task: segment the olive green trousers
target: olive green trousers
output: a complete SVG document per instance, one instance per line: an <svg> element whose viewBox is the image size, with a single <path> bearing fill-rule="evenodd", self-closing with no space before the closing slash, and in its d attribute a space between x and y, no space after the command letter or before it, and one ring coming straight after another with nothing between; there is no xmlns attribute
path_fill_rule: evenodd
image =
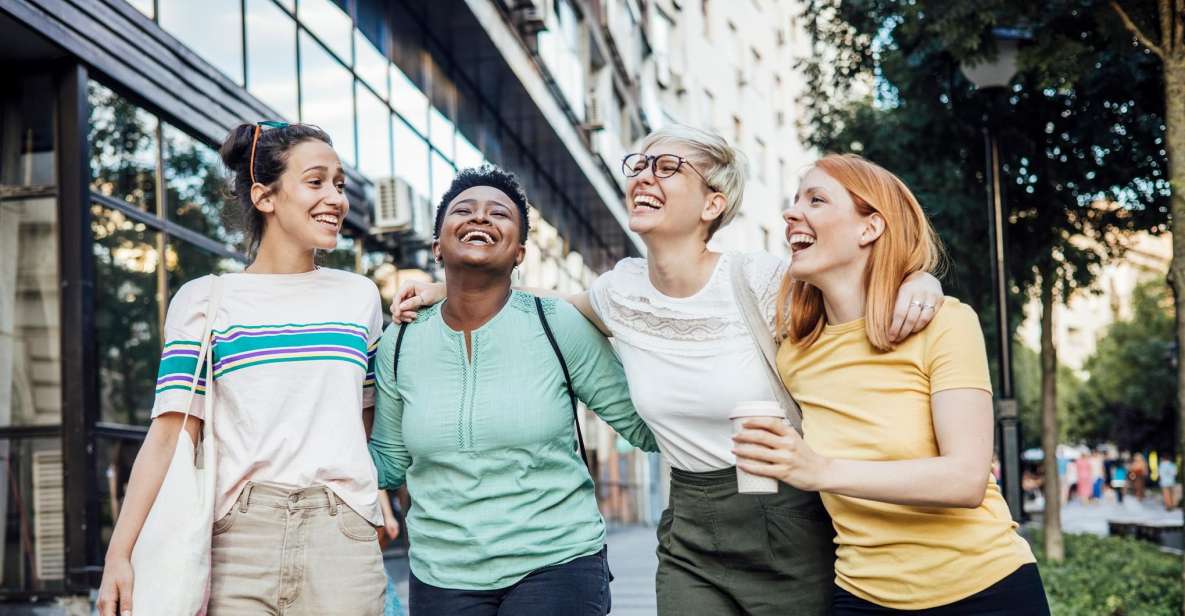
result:
<svg viewBox="0 0 1185 616"><path fill-rule="evenodd" d="M735 468L730 468L698 474L672 469L669 508L663 513L658 531L658 568L656 576L658 612L660 616L742 616L787 615L808 616L829 614L834 581L835 531L817 493L803 492L780 482L778 494L758 495L738 494Z"/></svg>

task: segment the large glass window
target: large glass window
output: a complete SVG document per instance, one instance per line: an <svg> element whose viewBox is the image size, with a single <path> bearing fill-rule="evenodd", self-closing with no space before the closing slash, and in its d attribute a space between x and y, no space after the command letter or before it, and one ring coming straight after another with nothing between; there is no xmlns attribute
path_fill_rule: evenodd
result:
<svg viewBox="0 0 1185 616"><path fill-rule="evenodd" d="M280 113L283 118L292 121L299 118L297 79L296 44L296 22L271 0L246 0L247 51L247 88L256 96Z"/></svg>
<svg viewBox="0 0 1185 616"><path fill-rule="evenodd" d="M158 22L162 27L237 83L243 84L242 14L240 0L204 0L197 2L190 0L157 0Z"/></svg>
<svg viewBox="0 0 1185 616"><path fill-rule="evenodd" d="M392 127L395 161L395 171L397 176L404 179L418 196L426 198L432 193L429 178L429 169L428 144L420 136L397 117L392 117Z"/></svg>
<svg viewBox="0 0 1185 616"><path fill-rule="evenodd" d="M92 230L95 261L95 332L98 351L100 393L100 420L110 422L138 425L147 424L150 417L159 358L164 304L158 274L161 238L157 232L117 211L95 206L92 210Z"/></svg>
<svg viewBox="0 0 1185 616"><path fill-rule="evenodd" d="M53 105L54 91L50 77L42 76L12 80L0 97L0 192L0 427L54 424L61 422L61 399L58 247ZM0 581L8 587L6 571L0 567Z"/></svg>
<svg viewBox="0 0 1185 616"><path fill-rule="evenodd" d="M388 97L388 62L385 56L359 31L354 31L356 58L355 70L359 77L364 81L385 101Z"/></svg>
<svg viewBox="0 0 1185 616"><path fill-rule="evenodd" d="M138 108L106 87L91 82L88 91L91 110L89 139L91 154L91 188L98 193L123 200L144 211L155 212L157 140L156 135L157 121L155 117Z"/></svg>
<svg viewBox="0 0 1185 616"><path fill-rule="evenodd" d="M299 3L298 12L298 17L302 25L310 30L339 58L348 65L352 64L351 45L351 40L353 28L351 17L336 4L330 0L303 0Z"/></svg>
<svg viewBox="0 0 1185 616"><path fill-rule="evenodd" d="M359 151L358 170L373 180L391 177L392 172L390 125L391 115L387 106L359 83L357 89Z"/></svg>
<svg viewBox="0 0 1185 616"><path fill-rule="evenodd" d="M454 146L454 126L451 120L435 107L431 107L430 112L430 135L431 141L434 147L442 152L447 159L451 160L455 157Z"/></svg>
<svg viewBox="0 0 1185 616"><path fill-rule="evenodd" d="M459 132L456 135L456 152L455 161L458 169L480 166L484 159L483 153Z"/></svg>
<svg viewBox="0 0 1185 616"><path fill-rule="evenodd" d="M427 98L414 82L395 65L390 65L391 101L394 109L401 115L422 135L428 135L427 121L429 104Z"/></svg>
<svg viewBox="0 0 1185 616"><path fill-rule="evenodd" d="M555 0L556 10L549 20L549 27L539 33L538 39L540 54L569 104L578 117L584 117L585 75L583 57L583 31L578 14L569 0Z"/></svg>
<svg viewBox="0 0 1185 616"><path fill-rule="evenodd" d="M354 130L353 79L350 72L304 31L300 35L301 71L301 121L319 126L329 134L339 155L346 164L356 167Z"/></svg>
<svg viewBox="0 0 1185 616"><path fill-rule="evenodd" d="M167 217L232 249L243 249L244 234L236 221L241 211L237 204L228 198L228 188L220 157L214 149L190 137L175 127L164 125L162 132L164 143L164 163Z"/></svg>
<svg viewBox="0 0 1185 616"><path fill-rule="evenodd" d="M432 195L431 202L437 205L450 185L455 176L455 170L451 164L438 153L434 151L431 156L432 170Z"/></svg>

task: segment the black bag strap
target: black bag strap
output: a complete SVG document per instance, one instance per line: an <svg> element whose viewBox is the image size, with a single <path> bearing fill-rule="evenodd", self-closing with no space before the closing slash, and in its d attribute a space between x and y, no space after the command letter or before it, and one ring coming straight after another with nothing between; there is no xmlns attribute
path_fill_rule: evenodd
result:
<svg viewBox="0 0 1185 616"><path fill-rule="evenodd" d="M578 405L568 366L550 327L546 317L541 299L536 296L535 301L537 311L545 333L562 369L565 380L576 430L577 448L587 468L591 471L585 447L578 417Z"/></svg>
<svg viewBox="0 0 1185 616"><path fill-rule="evenodd" d="M405 332L407 323L399 323L399 330L397 335L395 348L393 356L393 371L392 382L396 381L398 372L400 350Z"/></svg>

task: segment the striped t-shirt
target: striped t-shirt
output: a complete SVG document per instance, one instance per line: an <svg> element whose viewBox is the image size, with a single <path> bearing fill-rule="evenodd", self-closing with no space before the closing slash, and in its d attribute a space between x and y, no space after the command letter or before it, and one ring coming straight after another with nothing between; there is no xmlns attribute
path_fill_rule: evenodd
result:
<svg viewBox="0 0 1185 616"><path fill-rule="evenodd" d="M351 507L377 525L383 522L377 499L376 473L367 450L361 410L374 404L374 354L382 329L382 306L374 283L360 275L324 268L300 274L224 274L223 297L213 323L212 342L215 425L218 452L216 516L225 516L247 481L264 481L299 487L324 484ZM197 364L212 276L206 276L183 285L169 306L153 416L168 412L184 412ZM189 411L202 418L208 376L203 365Z"/></svg>

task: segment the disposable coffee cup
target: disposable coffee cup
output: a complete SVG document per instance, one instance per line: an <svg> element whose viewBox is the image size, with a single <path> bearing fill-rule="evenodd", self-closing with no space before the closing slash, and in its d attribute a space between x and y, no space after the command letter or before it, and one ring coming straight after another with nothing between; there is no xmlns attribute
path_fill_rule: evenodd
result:
<svg viewBox="0 0 1185 616"><path fill-rule="evenodd" d="M738 403L730 415L734 435L740 432L744 429L742 425L746 419L760 417L771 417L785 421L784 411L774 401L748 401ZM773 494L778 492L778 480L771 478L750 474L739 467L736 468L738 492L742 494Z"/></svg>

